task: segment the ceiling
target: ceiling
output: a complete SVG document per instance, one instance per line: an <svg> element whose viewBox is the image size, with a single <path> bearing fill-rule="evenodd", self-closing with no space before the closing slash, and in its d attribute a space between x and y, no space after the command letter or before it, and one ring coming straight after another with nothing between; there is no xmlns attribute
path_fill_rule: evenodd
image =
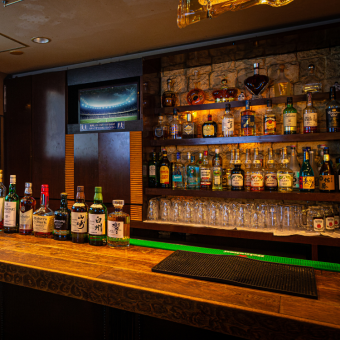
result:
<svg viewBox="0 0 340 340"><path fill-rule="evenodd" d="M176 20L178 0L32 0L25 1L4 8L0 6L0 34L13 39L29 47L22 48L23 55L12 55L8 52L0 52L0 72L9 74L73 64L88 61L101 59L207 40L263 31L271 29L337 18L340 16L339 0L296 0L286 6L279 8L274 8L267 6L256 6L242 11L225 13L212 20L205 20L182 29L177 28ZM51 43L44 45L31 42L32 37L41 36L51 38Z"/></svg>

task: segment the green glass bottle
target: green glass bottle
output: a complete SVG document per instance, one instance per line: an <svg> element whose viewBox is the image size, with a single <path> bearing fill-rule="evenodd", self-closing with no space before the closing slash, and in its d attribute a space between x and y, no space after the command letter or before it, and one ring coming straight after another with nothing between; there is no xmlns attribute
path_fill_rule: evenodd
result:
<svg viewBox="0 0 340 340"><path fill-rule="evenodd" d="M88 223L89 231L89 244L96 246L105 246L107 242L106 230L107 222L107 217L108 215L106 206L103 204L102 187L95 187L94 203L90 206L89 211L89 219Z"/></svg>
<svg viewBox="0 0 340 340"><path fill-rule="evenodd" d="M299 187L301 192L314 192L315 188L315 181L314 172L312 166L310 165L309 158L309 154L308 149L304 149L303 152L304 152L303 161L300 171L299 182Z"/></svg>
<svg viewBox="0 0 340 340"><path fill-rule="evenodd" d="M297 111L293 106L293 98L288 96L287 101L287 107L284 109L283 114L283 122L284 134L296 134L297 132Z"/></svg>
<svg viewBox="0 0 340 340"><path fill-rule="evenodd" d="M17 233L19 225L19 217L20 201L19 197L16 193L16 175L10 175L10 181L9 192L5 199L4 210L4 233Z"/></svg>
<svg viewBox="0 0 340 340"><path fill-rule="evenodd" d="M149 188L158 188L159 178L158 163L156 157L156 152L153 152L152 154L152 158L148 163L148 180Z"/></svg>

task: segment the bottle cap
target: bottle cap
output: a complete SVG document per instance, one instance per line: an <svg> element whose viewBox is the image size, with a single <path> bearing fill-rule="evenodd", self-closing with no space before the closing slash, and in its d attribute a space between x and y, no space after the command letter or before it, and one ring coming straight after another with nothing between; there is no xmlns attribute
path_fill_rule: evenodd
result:
<svg viewBox="0 0 340 340"><path fill-rule="evenodd" d="M159 120L162 121L163 120L163 116L159 116Z"/></svg>
<svg viewBox="0 0 340 340"><path fill-rule="evenodd" d="M191 155L191 161L195 161L195 156L193 155Z"/></svg>
<svg viewBox="0 0 340 340"><path fill-rule="evenodd" d="M208 155L208 151L204 151L204 156L207 156Z"/></svg>
<svg viewBox="0 0 340 340"><path fill-rule="evenodd" d="M250 107L250 100L246 100L245 103L247 111Z"/></svg>
<svg viewBox="0 0 340 340"><path fill-rule="evenodd" d="M170 83L170 85L172 81L169 77L167 80L167 83Z"/></svg>
<svg viewBox="0 0 340 340"><path fill-rule="evenodd" d="M77 186L77 192L84 192L84 186Z"/></svg>
<svg viewBox="0 0 340 340"><path fill-rule="evenodd" d="M296 145L291 145L291 148L296 148Z"/></svg>
<svg viewBox="0 0 340 340"><path fill-rule="evenodd" d="M95 187L95 193L102 193L102 187Z"/></svg>
<svg viewBox="0 0 340 340"><path fill-rule="evenodd" d="M177 115L177 109L175 107L173 110L173 115Z"/></svg>
<svg viewBox="0 0 340 340"><path fill-rule="evenodd" d="M188 113L187 116L187 121L190 122L192 121L192 118L191 113Z"/></svg>
<svg viewBox="0 0 340 340"><path fill-rule="evenodd" d="M254 68L259 68L259 63L254 63Z"/></svg>
<svg viewBox="0 0 340 340"><path fill-rule="evenodd" d="M32 183L28 182L25 182L25 188L31 188L32 187Z"/></svg>
<svg viewBox="0 0 340 340"><path fill-rule="evenodd" d="M314 70L315 68L316 67L312 64L311 63L308 67L310 70Z"/></svg>
<svg viewBox="0 0 340 340"><path fill-rule="evenodd" d="M219 153L219 149L217 147L215 150L216 155L217 154Z"/></svg>
<svg viewBox="0 0 340 340"><path fill-rule="evenodd" d="M203 155L204 154L200 152L199 155L199 157L202 157Z"/></svg>
<svg viewBox="0 0 340 340"><path fill-rule="evenodd" d="M293 98L291 97L287 97L287 103L293 103Z"/></svg>
<svg viewBox="0 0 340 340"><path fill-rule="evenodd" d="M267 101L267 107L272 107L272 101L273 100L269 99Z"/></svg>
<svg viewBox="0 0 340 340"><path fill-rule="evenodd" d="M176 154L177 159L180 159L181 158L181 154L182 153L178 152Z"/></svg>
<svg viewBox="0 0 340 340"><path fill-rule="evenodd" d="M60 195L62 196L60 197L67 197L68 195L68 193L64 192L63 191Z"/></svg>
<svg viewBox="0 0 340 340"><path fill-rule="evenodd" d="M187 157L190 158L191 154L191 152L187 152Z"/></svg>
<svg viewBox="0 0 340 340"><path fill-rule="evenodd" d="M113 200L112 202L113 206L124 206L124 200Z"/></svg>
<svg viewBox="0 0 340 340"><path fill-rule="evenodd" d="M45 184L44 184L42 185L41 186L41 190L42 194L43 192L48 193L49 191L49 186Z"/></svg>

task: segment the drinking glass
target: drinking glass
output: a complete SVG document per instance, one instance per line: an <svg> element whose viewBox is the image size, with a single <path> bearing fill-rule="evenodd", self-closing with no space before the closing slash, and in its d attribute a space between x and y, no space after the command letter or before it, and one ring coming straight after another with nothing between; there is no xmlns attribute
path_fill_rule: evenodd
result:
<svg viewBox="0 0 340 340"><path fill-rule="evenodd" d="M165 198L161 198L160 201L159 207L160 217L161 221L165 222L169 222L170 220L171 206L171 202L169 199Z"/></svg>
<svg viewBox="0 0 340 340"><path fill-rule="evenodd" d="M295 211L295 207L292 205L283 205L281 211L282 216L281 218L282 230L291 232L295 231L295 216L294 218Z"/></svg>
<svg viewBox="0 0 340 340"><path fill-rule="evenodd" d="M275 230L278 228L279 228L280 223L279 222L280 220L278 216L279 208L277 204L268 204L267 209L266 224L267 228L271 230Z"/></svg>
<svg viewBox="0 0 340 340"><path fill-rule="evenodd" d="M180 221L180 206L181 200L176 197L171 199L171 209L170 220L175 223L181 222Z"/></svg>
<svg viewBox="0 0 340 340"><path fill-rule="evenodd" d="M267 208L267 205L264 203L257 203L252 206L251 213L251 224L252 228L257 229L261 229L265 228Z"/></svg>
<svg viewBox="0 0 340 340"><path fill-rule="evenodd" d="M159 202L158 198L154 198L149 200L148 210L147 217L148 215L148 220L152 220L154 221L159 220Z"/></svg>
<svg viewBox="0 0 340 340"><path fill-rule="evenodd" d="M207 207L208 203L203 199L204 200L200 200L197 205L197 222L195 223L200 224L206 225L208 224L207 209L208 211Z"/></svg>
<svg viewBox="0 0 340 340"><path fill-rule="evenodd" d="M181 222L186 223L191 223L191 205L192 205L190 200L183 200L181 203L181 217L180 215Z"/></svg>
<svg viewBox="0 0 340 340"><path fill-rule="evenodd" d="M243 203L239 203L241 204L238 204L238 208L235 222L237 227L240 228L249 228L251 225L251 205Z"/></svg>
<svg viewBox="0 0 340 340"><path fill-rule="evenodd" d="M323 210L321 206L309 206L307 213L307 230L313 232L323 232L325 227L324 226L324 215Z"/></svg>

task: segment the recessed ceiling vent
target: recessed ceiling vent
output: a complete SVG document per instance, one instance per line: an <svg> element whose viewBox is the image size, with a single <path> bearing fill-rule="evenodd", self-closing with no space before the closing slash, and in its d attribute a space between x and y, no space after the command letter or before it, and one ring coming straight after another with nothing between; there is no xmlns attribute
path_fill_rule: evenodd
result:
<svg viewBox="0 0 340 340"><path fill-rule="evenodd" d="M28 47L29 46L18 41L0 33L0 53L3 52L8 52L14 50L20 49Z"/></svg>

